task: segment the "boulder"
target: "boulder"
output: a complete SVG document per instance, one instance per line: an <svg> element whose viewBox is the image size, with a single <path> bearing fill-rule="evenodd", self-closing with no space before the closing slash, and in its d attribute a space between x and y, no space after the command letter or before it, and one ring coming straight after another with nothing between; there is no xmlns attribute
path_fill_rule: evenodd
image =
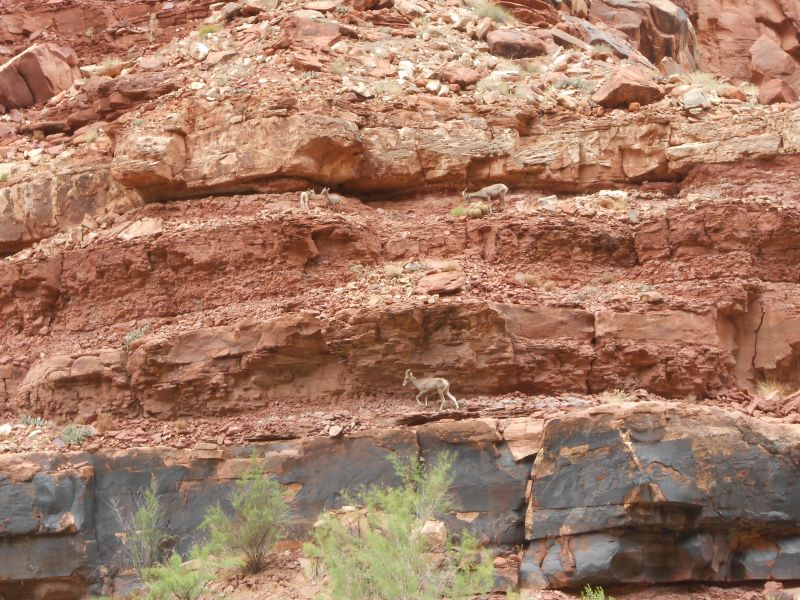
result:
<svg viewBox="0 0 800 600"><path fill-rule="evenodd" d="M782 49L778 43L766 35L761 35L749 49L750 57L750 65L753 78L757 81L762 81L771 78L787 79L792 77L797 70L797 65L792 57Z"/></svg>
<svg viewBox="0 0 800 600"><path fill-rule="evenodd" d="M486 39L489 45L489 50L491 54L508 58L523 58L541 56L547 54L547 48L545 42L538 37L526 32L507 30L496 30L488 33Z"/></svg>
<svg viewBox="0 0 800 600"><path fill-rule="evenodd" d="M0 66L0 104L7 108L22 108L47 101L58 93L71 87L74 81L80 77L80 72L77 66L78 60L72 49L46 43L34 45Z"/></svg>
<svg viewBox="0 0 800 600"><path fill-rule="evenodd" d="M467 67L456 61L451 61L445 65L441 73L441 79L449 83L457 84L463 88L476 84L481 78L481 73L474 69Z"/></svg>
<svg viewBox="0 0 800 600"><path fill-rule="evenodd" d="M624 33L634 46L653 63L657 64L665 58L670 58L691 71L698 68L697 41L694 28L685 11L668 0L594 0L590 7L590 16Z"/></svg>
<svg viewBox="0 0 800 600"><path fill-rule="evenodd" d="M462 289L465 283L465 276L463 272L455 271L445 271L424 276L418 281L416 291L420 294L447 294L454 293Z"/></svg>
<svg viewBox="0 0 800 600"><path fill-rule="evenodd" d="M525 532L530 543L521 568L521 584L528 587L580 587L588 583L607 585L623 582L742 581L750 579L797 579L800 575L798 556L800 515L800 480L796 476L796 456L800 433L797 426L774 425L721 409L660 402L646 402L602 406L549 421L545 427L542 451L536 456Z"/></svg>
<svg viewBox="0 0 800 600"><path fill-rule="evenodd" d="M761 84L759 91L759 95L758 99L760 104L767 105L778 103L795 103L798 99L798 94L787 82L779 79L771 79Z"/></svg>
<svg viewBox="0 0 800 600"><path fill-rule="evenodd" d="M637 102L641 105L645 105L660 99L664 96L664 92L654 80L652 74L642 68L635 65L624 65L615 71L600 87L592 97L593 101L606 108L628 107L632 102Z"/></svg>
<svg viewBox="0 0 800 600"><path fill-rule="evenodd" d="M279 48L286 48L295 43L301 43L314 47L328 47L332 46L341 39L340 25L334 20L326 18L319 12L308 10L300 10L295 12L282 23L281 37L275 46Z"/></svg>

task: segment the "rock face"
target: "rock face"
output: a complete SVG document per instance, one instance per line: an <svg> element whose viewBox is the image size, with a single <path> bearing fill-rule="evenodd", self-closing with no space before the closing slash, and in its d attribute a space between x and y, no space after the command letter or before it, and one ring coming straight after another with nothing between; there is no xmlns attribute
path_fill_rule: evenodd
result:
<svg viewBox="0 0 800 600"><path fill-rule="evenodd" d="M798 36L800 32L800 10L795 2L783 0L720 0L712 3L702 0L675 0L676 4L685 9L696 27L699 45L699 52L703 69L747 81L759 76L754 72L754 65L751 61L751 49L756 41L767 40L782 50L781 61L790 60L794 63L800 56L800 44ZM790 70L796 70L796 63Z"/></svg>
<svg viewBox="0 0 800 600"><path fill-rule="evenodd" d="M797 557L800 546L800 483L796 476L800 430L795 426L771 426L720 411L657 403L598 408L547 423L543 444L534 464L531 497L525 529L530 543L522 569L522 585L534 587L635 582L647 583L691 580L736 581L755 579L793 579L800 576Z"/></svg>
<svg viewBox="0 0 800 600"><path fill-rule="evenodd" d="M71 86L74 80L80 77L77 57L71 49L51 44L38 44L29 48L0 67L0 105L8 109L25 107L44 102Z"/></svg>
<svg viewBox="0 0 800 600"><path fill-rule="evenodd" d="M527 32L507 30L497 30L489 32L486 39L489 45L489 49L492 54L508 58L523 58L540 56L546 54L547 48L544 42L539 38Z"/></svg>
<svg viewBox="0 0 800 600"><path fill-rule="evenodd" d="M698 66L698 50L695 30L685 11L668 0L592 0L590 7L590 16L623 32L635 47L654 64L658 65L662 60L669 57L690 71L696 70Z"/></svg>
<svg viewBox="0 0 800 600"><path fill-rule="evenodd" d="M654 80L652 74L637 66L628 65L620 68L610 76L594 94L591 99L602 107L609 108L626 107L635 101L641 105L648 104L663 97L664 93Z"/></svg>
<svg viewBox="0 0 800 600"><path fill-rule="evenodd" d="M430 424L414 429L396 429L336 438L323 437L227 448L204 443L192 451L141 449L111 454L67 454L5 455L0 458L0 500L4 509L0 530L0 592L11 600L34 597L38 584L51 590L59 580L64 581L61 598L81 598L89 584L97 582L98 565L117 565L120 559L120 525L112 507L115 501L125 515L132 508L134 495L149 485L151 476L156 476L159 498L166 511L167 533L173 537L177 550L184 551L201 537L199 526L207 509L226 497L234 480L248 470L251 452L257 451L266 471L293 493L293 537L304 537L321 511L342 506L344 493L356 494L362 485L396 485L399 481L388 456L420 456L430 460L445 449L454 454L452 497L454 508L445 518L448 531L455 534L468 525L481 542L491 545L519 544L524 536L525 491L530 475L532 456L515 461L494 419Z"/></svg>

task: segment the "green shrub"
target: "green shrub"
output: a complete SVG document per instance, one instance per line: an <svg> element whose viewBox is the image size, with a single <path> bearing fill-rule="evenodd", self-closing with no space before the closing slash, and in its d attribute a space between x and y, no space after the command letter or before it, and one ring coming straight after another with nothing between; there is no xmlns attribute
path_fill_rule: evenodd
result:
<svg viewBox="0 0 800 600"><path fill-rule="evenodd" d="M45 419L41 417L35 417L27 415L23 415L21 418L21 423L26 426L33 426L38 428L46 425Z"/></svg>
<svg viewBox="0 0 800 600"><path fill-rule="evenodd" d="M584 589L581 594L580 600L615 600L612 596L607 598L603 589L601 586L594 588L590 585L586 585Z"/></svg>
<svg viewBox="0 0 800 600"><path fill-rule="evenodd" d="M253 573L261 571L266 565L267 556L277 541L282 539L289 516L289 508L283 496L283 489L277 481L268 478L262 471L254 454L249 470L242 479L237 480L230 495L232 515L228 515L218 506L211 508L203 522L203 526L209 530L211 539L210 546L214 551L220 550L227 553L242 555L245 571Z"/></svg>
<svg viewBox="0 0 800 600"><path fill-rule="evenodd" d="M498 23L509 23L514 21L514 17L508 10L501 6L493 3L481 0L473 0L470 4L479 18L487 17Z"/></svg>
<svg viewBox="0 0 800 600"><path fill-rule="evenodd" d="M459 217L463 216L466 212L466 207L462 206L457 206L453 208L452 208L450 212L451 216L455 217Z"/></svg>
<svg viewBox="0 0 800 600"><path fill-rule="evenodd" d="M114 514L125 535L124 542L124 552L131 566L135 569L141 580L145 580L148 569L157 565L162 557L162 550L169 537L163 532L164 520L164 512L157 495L157 480L152 476L150 484L147 488L140 489L133 494L133 506L130 511L123 511L118 498L114 498L109 503Z"/></svg>
<svg viewBox="0 0 800 600"><path fill-rule="evenodd" d="M424 472L419 461L396 462L395 466L404 483L398 488L372 488L363 494L367 526L354 532L329 513L322 517L315 531L314 542L305 546L307 554L322 563L329 577L330 594L333 600L389 600L404 599L437 600L441 598L471 598L492 588L493 567L486 554L479 552L475 538L465 532L458 544L448 539L441 561L431 557L427 542L418 533L425 522L450 507L448 492L452 479L450 472L453 457L445 452Z"/></svg>
<svg viewBox="0 0 800 600"><path fill-rule="evenodd" d="M146 570L145 575L148 600L196 600L202 595L208 584L216 578L215 573L210 561L210 551L208 547L194 547L190 554L190 563L185 565L178 553L174 552L166 562Z"/></svg>
<svg viewBox="0 0 800 600"><path fill-rule="evenodd" d="M146 325L142 327L131 331L124 337L124 346L126 350L130 350L130 348L133 342L134 341L142 337L147 333L149 327L150 326Z"/></svg>
<svg viewBox="0 0 800 600"><path fill-rule="evenodd" d="M0 174L0 182L4 182L8 181L9 177L9 173L7 172L3 172L5 173Z"/></svg>
<svg viewBox="0 0 800 600"><path fill-rule="evenodd" d="M81 426L70 424L65 427L60 436L63 442L69 446L75 446L80 447L86 439L94 434L92 427L88 426Z"/></svg>
<svg viewBox="0 0 800 600"><path fill-rule="evenodd" d="M204 38L212 34L217 32L221 29L221 25L217 24L204 24L198 31L199 37Z"/></svg>

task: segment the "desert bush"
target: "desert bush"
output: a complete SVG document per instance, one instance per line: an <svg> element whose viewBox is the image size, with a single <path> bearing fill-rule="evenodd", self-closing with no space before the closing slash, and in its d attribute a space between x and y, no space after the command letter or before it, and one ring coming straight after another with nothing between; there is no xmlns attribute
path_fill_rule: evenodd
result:
<svg viewBox="0 0 800 600"><path fill-rule="evenodd" d="M9 173L7 172L5 172L0 174L0 182L4 182L8 181L9 177Z"/></svg>
<svg viewBox="0 0 800 600"><path fill-rule="evenodd" d="M222 27L218 24L204 24L198 31L199 37L204 38L214 33L218 32Z"/></svg>
<svg viewBox="0 0 800 600"><path fill-rule="evenodd" d="M111 508L125 534L125 553L131 566L135 569L142 581L147 578L148 570L158 564L162 555L162 549L168 538L163 529L164 523L164 511L157 494L157 478L152 477L149 486L134 493L133 498L133 508L127 515L121 508L119 498L111 501Z"/></svg>
<svg viewBox="0 0 800 600"><path fill-rule="evenodd" d="M553 83L552 88L556 90L573 88L585 94L590 94L594 92L596 88L596 84L588 80L581 78L566 78Z"/></svg>
<svg viewBox="0 0 800 600"><path fill-rule="evenodd" d="M89 426L83 426L72 424L68 424L63 430L60 436L63 442L69 446L75 446L80 447L86 439L94 434L94 430Z"/></svg>
<svg viewBox="0 0 800 600"><path fill-rule="evenodd" d="M466 212L466 207L462 206L457 206L453 208L452 208L450 212L451 216L455 217L459 217L463 216Z"/></svg>
<svg viewBox="0 0 800 600"><path fill-rule="evenodd" d="M147 332L149 327L146 325L142 327L131 331L124 337L124 346L126 350L130 350L130 348L133 342L134 341L144 336Z"/></svg>
<svg viewBox="0 0 800 600"><path fill-rule="evenodd" d="M726 85L726 83L722 81L715 75L711 73L699 71L694 71L689 77L692 85L698 86L716 93L721 91Z"/></svg>
<svg viewBox="0 0 800 600"><path fill-rule="evenodd" d="M618 404L627 402L631 401L631 397L623 390L617 389L607 390L601 393L600 398L603 403L608 404Z"/></svg>
<svg viewBox="0 0 800 600"><path fill-rule="evenodd" d="M192 548L189 556L190 560L189 564L184 564L181 557L177 552L173 552L169 559L163 563L145 570L145 576L147 593L145 597L149 600L196 600L201 597L209 583L216 579L216 575L210 559L210 549L206 546Z"/></svg>
<svg viewBox="0 0 800 600"><path fill-rule="evenodd" d="M489 2L481 0L473 0L470 4L478 17L481 18L487 17L498 23L509 23L514 21L514 18L510 11L499 5Z"/></svg>
<svg viewBox="0 0 800 600"><path fill-rule="evenodd" d="M21 423L26 426L42 427L46 425L45 419L41 417L37 417L26 415L21 416Z"/></svg>
<svg viewBox="0 0 800 600"><path fill-rule="evenodd" d="M515 280L522 285L530 287L537 287L538 283L535 277L528 273L523 273L519 272L515 274Z"/></svg>
<svg viewBox="0 0 800 600"><path fill-rule="evenodd" d="M775 393L782 398L788 394L788 389L784 384L775 379L768 378L760 381L756 385L756 391L759 396L765 397Z"/></svg>
<svg viewBox="0 0 800 600"><path fill-rule="evenodd" d="M427 541L419 533L424 523L451 507L448 493L452 480L451 474L452 456L444 452L428 469L423 470L421 460L395 461L395 467L403 482L398 488L374 487L364 492L362 498L366 511L367 527L353 531L330 514L324 515L317 524L313 542L305 546L308 555L321 562L329 578L329 591L333 600L397 600L402 599L437 600L441 598L469 598L491 589L493 578L493 566L487 555L479 551L475 538L465 532L458 543L448 539L440 560L431 556Z"/></svg>
<svg viewBox="0 0 800 600"><path fill-rule="evenodd" d="M394 264L389 264L384 266L384 270L385 274L389 277L396 278L402 276L404 271L402 265Z"/></svg>
<svg viewBox="0 0 800 600"><path fill-rule="evenodd" d="M606 597L604 589L600 585L593 589L591 585L586 585L581 594L580 600L615 600L612 596Z"/></svg>
<svg viewBox="0 0 800 600"><path fill-rule="evenodd" d="M231 514L226 513L220 506L213 507L204 518L203 525L210 533L210 548L215 551L220 550L224 553L242 555L244 571L253 573L261 571L266 565L267 558L275 543L283 537L286 525L289 519L289 507L283 496L283 489L277 481L266 476L260 467L255 454L251 459L251 465L244 477L236 481L230 496Z"/></svg>
<svg viewBox="0 0 800 600"><path fill-rule="evenodd" d="M543 291L549 292L553 291L556 289L556 285L554 281L550 280L548 280L543 283L541 287Z"/></svg>

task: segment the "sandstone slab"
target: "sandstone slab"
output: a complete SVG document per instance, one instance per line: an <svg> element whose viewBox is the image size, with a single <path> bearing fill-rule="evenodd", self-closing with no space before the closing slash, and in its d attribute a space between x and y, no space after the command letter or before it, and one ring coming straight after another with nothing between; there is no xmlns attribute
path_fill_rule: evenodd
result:
<svg viewBox="0 0 800 600"><path fill-rule="evenodd" d="M73 82L80 77L77 57L71 49L48 43L34 45L0 66L0 104L7 108L22 108L47 101L58 93L71 87Z"/></svg>
<svg viewBox="0 0 800 600"><path fill-rule="evenodd" d="M592 100L601 106L608 108L625 107L634 102L645 105L655 101L663 97L664 92L654 80L652 74L635 65L627 65L617 69L600 87L592 97Z"/></svg>
<svg viewBox="0 0 800 600"><path fill-rule="evenodd" d="M494 30L487 34L486 40L489 45L489 50L491 54L508 58L523 58L541 56L547 54L547 48L545 43L538 37L524 31L502 30Z"/></svg>

